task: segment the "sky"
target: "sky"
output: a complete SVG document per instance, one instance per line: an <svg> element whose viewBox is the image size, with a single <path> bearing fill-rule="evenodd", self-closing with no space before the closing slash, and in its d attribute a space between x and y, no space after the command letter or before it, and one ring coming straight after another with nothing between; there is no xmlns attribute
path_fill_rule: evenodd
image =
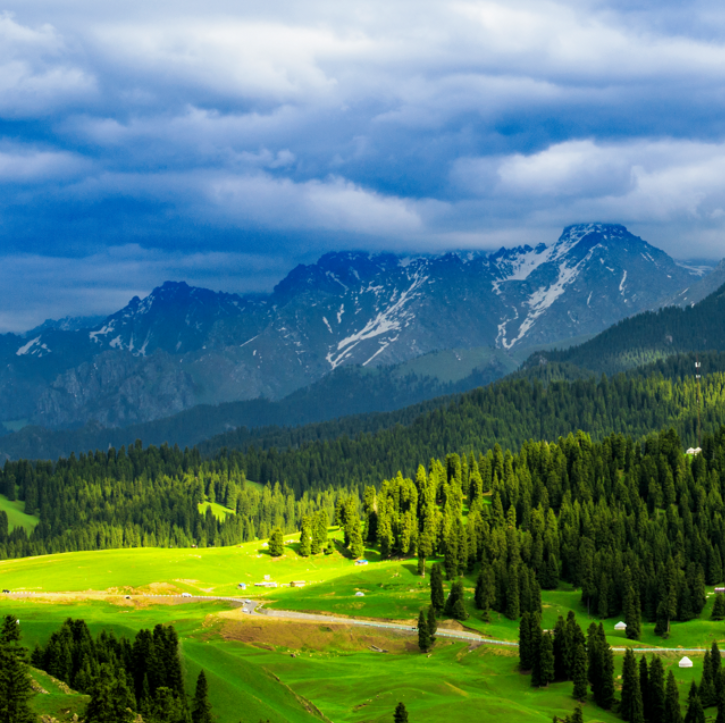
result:
<svg viewBox="0 0 725 723"><path fill-rule="evenodd" d="M354 249L416 253L554 242L568 223L617 222L679 259L725 257L725 7L714 2L624 1L528 2L328 1L130 0L115 4L88 0L0 0L0 332L26 330L48 318L112 312L169 278L236 293L269 291L296 263L310 263L325 251Z"/></svg>

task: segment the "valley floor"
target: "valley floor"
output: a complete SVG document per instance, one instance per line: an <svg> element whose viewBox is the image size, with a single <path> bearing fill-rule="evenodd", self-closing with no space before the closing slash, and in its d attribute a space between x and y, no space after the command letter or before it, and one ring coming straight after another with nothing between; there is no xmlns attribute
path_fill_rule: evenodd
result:
<svg viewBox="0 0 725 723"><path fill-rule="evenodd" d="M390 721L396 704L403 700L414 722L447 720L453 703L459 721L549 721L572 711L571 683L554 684L545 689L531 689L529 676L519 674L516 646L495 646L440 637L431 654L420 654L414 631L418 610L429 602L428 580L417 575L415 560L380 561L370 550L368 566L356 566L340 553L301 559L290 543L284 556L274 560L258 542L227 548L189 549L130 549L72 553L0 562L0 588L12 591L0 597L0 614L17 614L26 646L42 642L69 617L85 619L94 633L105 628L129 636L160 623L173 623L181 637L189 690L202 667L210 680L210 694L219 723L270 721ZM664 649L709 648L713 640L725 641L725 624L710 621L711 597L701 619L674 626L667 642L654 635L653 625L645 624L639 646L659 648L667 669L673 666L684 703L690 683L702 675L702 655L687 653L695 661L694 669L682 670L676 666L682 654ZM62 720L83 709L86 699L60 687L41 672L35 678L44 691L35 697L36 709ZM494 613L491 622L482 622L471 605L466 623L444 622L440 627L515 643L519 625ZM564 589L543 592L543 627L552 628L557 617L573 609L584 626L587 612L580 607L578 590ZM247 595L273 611L305 611L337 619L287 619L245 613L239 605L209 598ZM584 720L608 722L618 718L587 703ZM609 619L604 621L610 644L616 647L630 644ZM306 587L254 588L266 575L282 584L304 579ZM345 622L347 618L394 622L402 629L361 626ZM472 599L473 580L466 580L467 598ZM179 597L185 592L208 599ZM237 588L240 581L249 585L245 592ZM616 655L619 676L623 656Z"/></svg>

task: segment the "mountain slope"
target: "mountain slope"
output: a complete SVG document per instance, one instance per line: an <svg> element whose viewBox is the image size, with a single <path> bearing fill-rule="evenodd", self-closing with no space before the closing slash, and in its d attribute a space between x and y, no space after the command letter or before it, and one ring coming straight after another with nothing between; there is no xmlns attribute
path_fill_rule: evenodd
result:
<svg viewBox="0 0 725 723"><path fill-rule="evenodd" d="M681 352L725 351L725 284L716 291L694 305L666 307L656 312L649 311L624 320L584 344L562 351L551 351L536 353L525 365L529 367L549 362L564 362L598 372L616 373Z"/></svg>
<svg viewBox="0 0 725 723"><path fill-rule="evenodd" d="M29 337L13 335L0 336L0 392L6 402L0 412L0 421L24 420L47 427L73 427L94 420L105 426L128 425L165 417L197 405L260 398L279 400L345 365L372 367L403 363L437 350L495 347L508 352L599 332L618 320L651 306L691 284L695 277L665 254L617 225L586 224L567 227L555 244L507 249L491 254L476 252L414 257L354 252L325 254L316 264L298 266L267 296L242 296L189 287L186 283L166 282L144 299L134 298L127 306L90 329L40 328Z"/></svg>

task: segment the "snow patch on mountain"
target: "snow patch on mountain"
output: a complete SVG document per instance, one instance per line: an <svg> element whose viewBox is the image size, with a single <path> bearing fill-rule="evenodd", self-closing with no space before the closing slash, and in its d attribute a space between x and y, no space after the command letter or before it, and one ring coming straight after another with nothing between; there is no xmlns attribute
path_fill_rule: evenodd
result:
<svg viewBox="0 0 725 723"><path fill-rule="evenodd" d="M369 320L361 330L350 335L338 342L334 351L327 352L326 359L333 370L341 364L351 355L353 350L362 342L400 329L405 321L410 320L404 306L415 297L416 292L429 277L421 275L419 269L413 277L412 285L402 292L397 300L398 290L394 289L391 299L393 303L387 308L377 313L375 317ZM364 363L367 364L384 349L380 349ZM385 347L392 343L394 339L388 339Z"/></svg>
<svg viewBox="0 0 725 723"><path fill-rule="evenodd" d="M49 353L50 350L45 343L41 343L42 335L34 338L19 348L16 352L16 356L24 356L30 354L36 356L43 356L43 352Z"/></svg>

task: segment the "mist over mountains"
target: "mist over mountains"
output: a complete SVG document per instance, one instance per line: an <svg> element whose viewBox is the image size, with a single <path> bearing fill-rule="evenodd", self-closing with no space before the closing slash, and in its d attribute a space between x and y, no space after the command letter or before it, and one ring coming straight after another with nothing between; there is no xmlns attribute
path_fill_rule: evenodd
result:
<svg viewBox="0 0 725 723"><path fill-rule="evenodd" d="M618 225L582 224L567 227L555 244L502 249L496 253L464 252L418 257L352 252L325 254L317 263L295 268L266 297L221 293L167 281L142 300L135 296L124 308L102 320L71 319L43 325L24 335L0 335L0 392L4 400L0 421L71 429L92 420L107 427L137 424L165 417L199 405L263 398L278 400L321 379L343 365L368 369L406 363L442 350L490 348L499 361L502 376L512 365L500 361L518 352L598 333L620 320L703 283L695 270L679 266L671 257ZM415 373L426 374L425 364Z"/></svg>

